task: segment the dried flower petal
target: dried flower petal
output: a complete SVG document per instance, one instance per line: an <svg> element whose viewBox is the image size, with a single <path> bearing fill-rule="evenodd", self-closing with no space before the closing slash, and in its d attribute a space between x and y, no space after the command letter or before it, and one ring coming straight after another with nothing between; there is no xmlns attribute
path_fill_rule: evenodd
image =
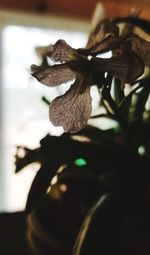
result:
<svg viewBox="0 0 150 255"><path fill-rule="evenodd" d="M128 16L130 17L120 17L113 19L113 23L115 24L119 24L123 22L132 24L133 25L136 27L140 28L147 33L150 34L150 21L145 19L135 17L131 16L132 17Z"/></svg>
<svg viewBox="0 0 150 255"><path fill-rule="evenodd" d="M67 92L62 96L55 98L52 102L50 106L50 119L55 126L63 126L65 132L72 132L70 133L76 132L82 129L86 125L91 113L91 109L92 109L91 105L90 86L87 85L84 87L85 78L83 76L79 75L78 76L75 82Z"/></svg>
<svg viewBox="0 0 150 255"><path fill-rule="evenodd" d="M87 45L87 48L89 48L100 42L105 38L110 35L113 36L117 36L118 38L119 32L119 28L113 23L108 19L103 19L105 20L100 21L97 25L95 29L91 34Z"/></svg>
<svg viewBox="0 0 150 255"><path fill-rule="evenodd" d="M32 65L31 67L32 75L40 82L48 86L57 86L63 83L73 80L76 76L76 72L75 72L69 68L67 64L58 64L60 65L55 65L47 67L39 66Z"/></svg>
<svg viewBox="0 0 150 255"><path fill-rule="evenodd" d="M107 85L109 79L105 80L105 73L108 73L110 78L114 77L120 79L122 89L127 82L131 84L144 73L144 65L143 61L149 63L146 55L149 53L149 43L144 41L144 40L133 35L129 35L124 38L119 37L118 27L108 20L102 20L97 26L95 30L91 35L88 45L85 49L74 49L67 44L63 39L58 41L53 45L49 45L45 58L49 57L54 61L58 61L62 63L48 67L47 61L45 66L36 66L34 65L31 67L32 75L38 79L42 83L48 86L56 86L74 79L76 80L65 94L54 99L50 105L50 119L55 126L63 126L65 132L76 132L81 130L86 125L91 113L92 108L91 104L90 87L95 84L99 86L99 88L103 85ZM100 58L94 57L99 54L110 50L114 50L113 58ZM144 50L144 59L140 58L143 53ZM91 60L87 57L91 55ZM141 47L147 47L146 50ZM139 46L141 42L142 46Z"/></svg>
<svg viewBox="0 0 150 255"><path fill-rule="evenodd" d="M71 61L75 59L76 59L76 54L77 56L76 50L74 49L65 42L65 40L59 40L53 45L51 45L48 47L47 56L53 60L54 61L64 62Z"/></svg>
<svg viewBox="0 0 150 255"><path fill-rule="evenodd" d="M141 59L142 59L146 66L150 66L150 42L147 41L135 34L131 34L133 35L128 36L126 40L128 42L130 42L130 46L132 51L136 52Z"/></svg>
<svg viewBox="0 0 150 255"><path fill-rule="evenodd" d="M108 59L94 58L91 59L91 64L94 66L92 67L95 71L96 72L102 72L102 71L110 73L113 76L120 79L123 83L128 83L132 84L138 77L142 75L144 71L144 67L143 63L137 55L132 52L125 52L125 53L119 56L115 56L111 58Z"/></svg>
<svg viewBox="0 0 150 255"><path fill-rule="evenodd" d="M77 49L77 51L78 53L83 55L85 56L92 55L90 56L95 56L99 54L101 54L108 51L115 49L120 47L120 44L123 44L123 42L120 38L112 36L109 36L100 42L96 44L92 47L87 49L85 48L81 48Z"/></svg>

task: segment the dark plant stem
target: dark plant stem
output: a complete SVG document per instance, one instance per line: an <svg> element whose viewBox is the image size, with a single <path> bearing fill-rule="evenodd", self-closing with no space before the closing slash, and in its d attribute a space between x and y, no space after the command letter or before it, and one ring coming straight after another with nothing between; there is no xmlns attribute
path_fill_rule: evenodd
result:
<svg viewBox="0 0 150 255"><path fill-rule="evenodd" d="M50 101L44 96L42 97L42 101L48 105L50 105Z"/></svg>

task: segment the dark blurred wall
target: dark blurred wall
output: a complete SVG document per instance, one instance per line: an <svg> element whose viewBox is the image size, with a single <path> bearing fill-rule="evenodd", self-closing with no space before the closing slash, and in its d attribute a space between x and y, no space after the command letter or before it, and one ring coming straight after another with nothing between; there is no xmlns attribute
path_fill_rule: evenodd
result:
<svg viewBox="0 0 150 255"><path fill-rule="evenodd" d="M23 11L35 12L57 14L55 15L72 16L77 17L85 19L89 19L91 16L98 0L43 0L13 0L15 1L9 0L1 0L0 3L0 8ZM108 0L100 0L105 4L107 15L110 17L121 15L126 15L131 7L137 7L142 10L141 16L149 19L150 17L149 13L150 9L150 0Z"/></svg>

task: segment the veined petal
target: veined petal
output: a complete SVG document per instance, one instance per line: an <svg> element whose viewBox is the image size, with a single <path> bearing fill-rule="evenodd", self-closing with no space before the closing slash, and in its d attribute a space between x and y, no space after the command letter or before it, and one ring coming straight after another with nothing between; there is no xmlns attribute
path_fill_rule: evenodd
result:
<svg viewBox="0 0 150 255"><path fill-rule="evenodd" d="M92 108L91 103L92 100L90 94L90 85L86 85L85 87L84 81L85 83L84 77L80 75L79 74L75 82L67 92L62 96L55 98L52 102L50 106L50 119L55 126L63 126L65 132L68 132L73 133L78 131L82 129L86 125L91 113Z"/></svg>
<svg viewBox="0 0 150 255"><path fill-rule="evenodd" d="M100 42L96 44L90 48L86 49L88 48L81 48L77 49L77 51L78 53L83 55L85 56L92 55L90 56L95 56L99 54L101 54L110 50L113 50L119 48L122 43L123 45L123 41L120 38L112 36L109 36Z"/></svg>
<svg viewBox="0 0 150 255"><path fill-rule="evenodd" d="M130 44L131 50L135 52L137 52L135 53L139 55L138 56L142 59L146 66L150 66L150 42L149 42L145 40L139 36L135 34L133 34L129 35L126 39L126 42L129 42Z"/></svg>
<svg viewBox="0 0 150 255"><path fill-rule="evenodd" d="M66 64L58 64L60 65L55 65L47 67L32 65L31 67L32 75L40 82L48 86L57 86L62 84L63 83L73 80L76 76L76 72L70 69L68 65Z"/></svg>
<svg viewBox="0 0 150 255"><path fill-rule="evenodd" d="M98 75L98 72L107 72L111 74L113 76L120 79L123 83L128 83L132 84L135 80L143 74L144 70L144 65L140 58L133 52L125 52L125 53L119 56L115 56L111 58L106 59L98 58L92 58L91 61L91 67L93 70L93 76L95 73L95 71Z"/></svg>
<svg viewBox="0 0 150 255"><path fill-rule="evenodd" d="M105 20L100 21L97 25L95 29L91 34L89 38L88 45L87 43L87 48L91 47L100 42L105 38L110 35L115 36L119 37L118 36L119 34L119 30L118 26L117 26L108 19L103 19Z"/></svg>
<svg viewBox="0 0 150 255"><path fill-rule="evenodd" d="M47 56L53 60L54 61L64 62L71 61L77 58L75 57L78 55L75 49L74 49L65 42L65 40L58 40L54 45L50 45L48 48L47 52Z"/></svg>

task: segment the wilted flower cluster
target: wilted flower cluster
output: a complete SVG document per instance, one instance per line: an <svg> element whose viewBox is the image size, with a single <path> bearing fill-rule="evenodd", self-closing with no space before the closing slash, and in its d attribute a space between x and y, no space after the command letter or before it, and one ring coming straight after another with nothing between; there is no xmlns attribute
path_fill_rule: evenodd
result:
<svg viewBox="0 0 150 255"><path fill-rule="evenodd" d="M150 43L138 35L131 31L125 34L120 34L119 27L113 22L107 19L104 19L98 23L95 29L91 34L88 42L86 48L75 49L70 46L63 40L59 40L53 45L48 46L44 57L52 59L56 64L52 65L44 64L40 66L32 65L31 68L32 75L37 78L37 80L47 86L53 87L69 81L73 81L71 87L64 95L56 97L50 104L50 112L49 110L50 119L55 126L63 126L65 132L76 132L82 129L87 123L92 111L90 90L91 86L96 85L101 92L110 86L110 82L113 79L118 79L122 90L125 86L126 83L132 85L144 72L144 68L150 66ZM108 58L103 58L97 57L102 53L112 50L112 57Z"/></svg>

